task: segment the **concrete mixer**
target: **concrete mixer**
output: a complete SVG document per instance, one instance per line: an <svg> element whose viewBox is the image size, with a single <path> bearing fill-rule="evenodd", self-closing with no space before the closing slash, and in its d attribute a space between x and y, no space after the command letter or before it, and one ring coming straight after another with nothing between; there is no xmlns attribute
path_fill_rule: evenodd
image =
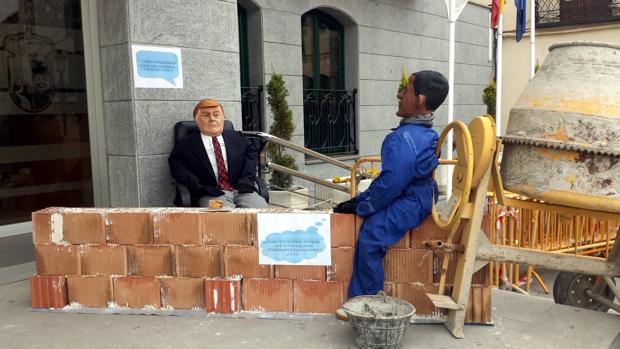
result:
<svg viewBox="0 0 620 349"><path fill-rule="evenodd" d="M612 303L615 297L620 298L620 293L612 279L620 276L620 243L616 240L606 259L513 247L492 245L480 228L490 181L497 201L500 205L558 212L568 217L577 215L620 220L620 46L589 42L552 45L548 58L511 111L506 137L496 141L494 121L490 116L478 116L469 125L456 121L448 125L440 136L436 151L438 156L448 133L452 131L457 155L456 160L440 160L440 164L453 165L453 188L445 209L440 212L433 206L432 216L435 222L450 233L445 241L428 241L427 246L445 251L438 294L426 294L436 307L448 309L446 326L455 338L464 338L463 328L472 275L490 261L509 262L564 271L563 284L553 291L561 303L579 305L592 309L614 309L620 312L620 305ZM448 260L456 260L456 273L451 295L444 294ZM453 241L458 230L462 231L460 241ZM507 195L506 188L520 196ZM362 158L356 164L368 161Z"/></svg>

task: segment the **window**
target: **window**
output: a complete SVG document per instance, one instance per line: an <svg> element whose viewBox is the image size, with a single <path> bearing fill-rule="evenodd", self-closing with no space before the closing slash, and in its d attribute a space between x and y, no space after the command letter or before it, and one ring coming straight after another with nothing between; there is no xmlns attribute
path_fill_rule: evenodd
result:
<svg viewBox="0 0 620 349"><path fill-rule="evenodd" d="M620 20L620 0L536 0L536 22L539 27L547 27L563 25L572 25L613 21Z"/></svg>
<svg viewBox="0 0 620 349"><path fill-rule="evenodd" d="M341 154L357 154L355 131L355 98L356 90L349 91L345 90L344 61L344 27L333 17L319 10L313 10L302 16L302 45L304 104L304 135L306 147L319 152L332 155Z"/></svg>
<svg viewBox="0 0 620 349"><path fill-rule="evenodd" d="M248 25L248 12L244 7L237 5L238 17L240 68L242 123L242 127L243 131L264 131L263 127L261 101L261 96L263 88L262 85L252 86L250 60L250 51Z"/></svg>

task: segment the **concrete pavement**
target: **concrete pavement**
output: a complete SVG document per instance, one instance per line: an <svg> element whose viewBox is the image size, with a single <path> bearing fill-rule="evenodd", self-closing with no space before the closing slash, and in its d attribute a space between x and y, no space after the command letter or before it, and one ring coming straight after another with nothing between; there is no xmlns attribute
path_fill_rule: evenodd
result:
<svg viewBox="0 0 620 349"><path fill-rule="evenodd" d="M348 323L339 321L332 316L296 316L290 319L270 320L253 317L245 318L210 317L200 312L193 316L165 316L82 314L59 312L37 312L30 309L28 284L25 280L31 272L32 266L25 265L18 269L0 269L0 349L42 348L50 349L93 348L272 348L301 348L305 349L354 348L355 332ZM620 315L589 311L554 304L549 298L521 295L505 291L493 290L493 314L494 326L466 326L465 331L466 338L459 340L453 338L441 324L416 324L409 326L402 348L586 348L600 349L620 348Z"/></svg>

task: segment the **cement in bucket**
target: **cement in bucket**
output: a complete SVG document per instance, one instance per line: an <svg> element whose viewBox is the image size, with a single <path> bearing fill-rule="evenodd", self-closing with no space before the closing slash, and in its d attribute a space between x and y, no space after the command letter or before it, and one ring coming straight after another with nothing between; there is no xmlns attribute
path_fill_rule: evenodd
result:
<svg viewBox="0 0 620 349"><path fill-rule="evenodd" d="M403 300L383 295L372 296L360 296L352 298L345 303L343 307L348 316L348 321L354 327L357 332L358 336L356 340L358 347L364 349L376 349L380 348L391 349L395 349L399 348L411 318L415 312L415 308L409 303Z"/></svg>

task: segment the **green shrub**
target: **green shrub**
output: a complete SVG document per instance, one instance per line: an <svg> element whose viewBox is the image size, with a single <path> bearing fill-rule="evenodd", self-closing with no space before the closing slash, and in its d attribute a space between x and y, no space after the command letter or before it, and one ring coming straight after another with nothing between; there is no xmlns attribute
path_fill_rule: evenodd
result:
<svg viewBox="0 0 620 349"><path fill-rule="evenodd" d="M487 107L487 114L488 114L495 118L496 110L496 86L494 80L490 80L487 86L483 91L482 99L484 103Z"/></svg>
<svg viewBox="0 0 620 349"><path fill-rule="evenodd" d="M408 77L404 68L405 67L402 67L400 80L399 82L398 91L399 93L405 89L408 83Z"/></svg>
<svg viewBox="0 0 620 349"><path fill-rule="evenodd" d="M273 73L269 82L266 86L267 94L267 99L274 119L272 125L270 126L269 133L284 140L290 141L294 130L293 116L286 100L288 93L283 77L279 74ZM267 154L271 162L292 169L297 169L294 158L289 154L287 154L281 146L270 143L267 148ZM291 188L292 182L292 178L290 175L274 171L269 182L272 186L287 189Z"/></svg>

